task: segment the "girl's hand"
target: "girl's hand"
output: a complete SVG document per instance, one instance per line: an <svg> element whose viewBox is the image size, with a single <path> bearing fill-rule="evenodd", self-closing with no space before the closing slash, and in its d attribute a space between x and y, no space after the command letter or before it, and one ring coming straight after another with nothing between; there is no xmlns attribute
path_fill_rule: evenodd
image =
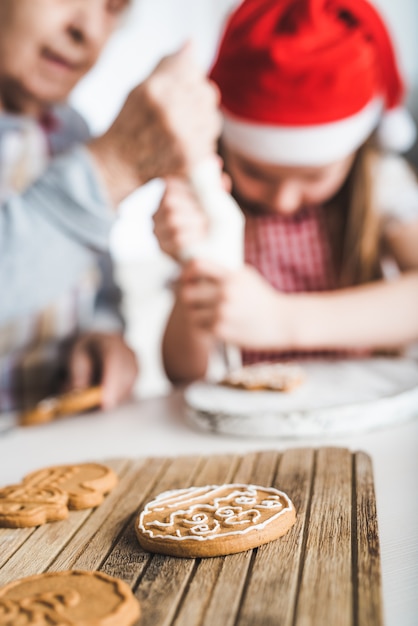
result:
<svg viewBox="0 0 418 626"><path fill-rule="evenodd" d="M208 219L200 207L192 190L185 180L170 177L166 182L166 190L159 207L153 217L155 234L162 250L176 260L181 260L181 253L191 245L201 240L206 236L208 228Z"/></svg>
<svg viewBox="0 0 418 626"><path fill-rule="evenodd" d="M100 384L103 390L102 399L102 409L111 409L120 403L130 395L138 373L138 366L134 352L127 345L120 334L94 333L88 333L77 339L74 343L70 352L68 366L68 390L85 388L94 385Z"/></svg>
<svg viewBox="0 0 418 626"><path fill-rule="evenodd" d="M208 234L209 224L208 218L199 203L189 183L185 179L168 177L166 181L166 189L158 209L153 217L155 234L162 250L176 260L181 261L183 252L205 238ZM225 190L229 193L231 189L231 180L227 174L222 173L222 184ZM223 168L223 160L218 156L219 168Z"/></svg>
<svg viewBox="0 0 418 626"><path fill-rule="evenodd" d="M191 261L185 266L177 286L177 295L188 322L194 327L211 333L218 339L241 347L259 349L277 348L283 341L283 328L286 296L277 292L256 270L247 265L235 272L227 271L223 268L201 261Z"/></svg>

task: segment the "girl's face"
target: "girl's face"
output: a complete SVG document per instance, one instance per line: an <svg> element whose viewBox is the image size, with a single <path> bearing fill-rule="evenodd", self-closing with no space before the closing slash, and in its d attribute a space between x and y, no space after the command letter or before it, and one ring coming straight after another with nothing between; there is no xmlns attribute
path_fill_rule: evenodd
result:
<svg viewBox="0 0 418 626"><path fill-rule="evenodd" d="M341 160L328 165L317 167L300 167L273 165L251 159L224 145L222 153L226 169L233 181L234 192L244 208L254 213L291 215L308 205L324 203L335 195L345 181L351 168L355 155L351 155Z"/></svg>
<svg viewBox="0 0 418 626"><path fill-rule="evenodd" d="M65 100L74 86L94 64L118 21L129 0L0 0L0 104L7 110L36 115L45 105Z"/></svg>

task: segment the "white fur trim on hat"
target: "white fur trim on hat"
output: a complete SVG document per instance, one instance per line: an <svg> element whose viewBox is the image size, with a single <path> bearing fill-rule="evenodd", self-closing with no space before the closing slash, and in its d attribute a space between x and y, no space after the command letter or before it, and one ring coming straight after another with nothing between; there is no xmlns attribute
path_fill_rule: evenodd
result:
<svg viewBox="0 0 418 626"><path fill-rule="evenodd" d="M399 107L385 112L379 124L376 134L376 138L379 146L387 150L398 152L405 152L411 148L415 141L417 133L415 123L409 112L404 107Z"/></svg>
<svg viewBox="0 0 418 626"><path fill-rule="evenodd" d="M224 110L224 118L223 137L226 144L244 155L267 163L300 166L316 166L325 165L341 159L354 152L363 143L376 127L382 112L383 103L381 98L375 98L356 114L350 117L340 121L312 126L299 126L295 127L257 124L239 119Z"/></svg>

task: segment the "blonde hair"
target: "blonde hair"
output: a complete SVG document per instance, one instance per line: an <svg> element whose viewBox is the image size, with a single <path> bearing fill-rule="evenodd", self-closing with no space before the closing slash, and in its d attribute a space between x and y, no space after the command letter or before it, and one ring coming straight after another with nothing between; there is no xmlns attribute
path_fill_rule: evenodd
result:
<svg viewBox="0 0 418 626"><path fill-rule="evenodd" d="M376 150L367 142L358 151L347 179L341 189L333 199L326 204L326 214L330 237L333 244L334 261L338 270L338 287L357 285L382 278L380 263L381 255L381 229L379 217L374 205L372 174L373 163L377 157Z"/></svg>

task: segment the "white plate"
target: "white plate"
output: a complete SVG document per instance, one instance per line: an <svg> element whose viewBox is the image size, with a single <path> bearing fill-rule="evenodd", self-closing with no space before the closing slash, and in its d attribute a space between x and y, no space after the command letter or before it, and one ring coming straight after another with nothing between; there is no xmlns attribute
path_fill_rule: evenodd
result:
<svg viewBox="0 0 418 626"><path fill-rule="evenodd" d="M418 361L412 358L375 358L375 359L328 362L311 362L302 364L307 380L297 389L289 393L269 391L249 391L230 388L212 383L198 382L191 385L184 391L188 419L198 427L215 432L246 436L287 436L291 437L355 432L372 429L418 417Z"/></svg>

